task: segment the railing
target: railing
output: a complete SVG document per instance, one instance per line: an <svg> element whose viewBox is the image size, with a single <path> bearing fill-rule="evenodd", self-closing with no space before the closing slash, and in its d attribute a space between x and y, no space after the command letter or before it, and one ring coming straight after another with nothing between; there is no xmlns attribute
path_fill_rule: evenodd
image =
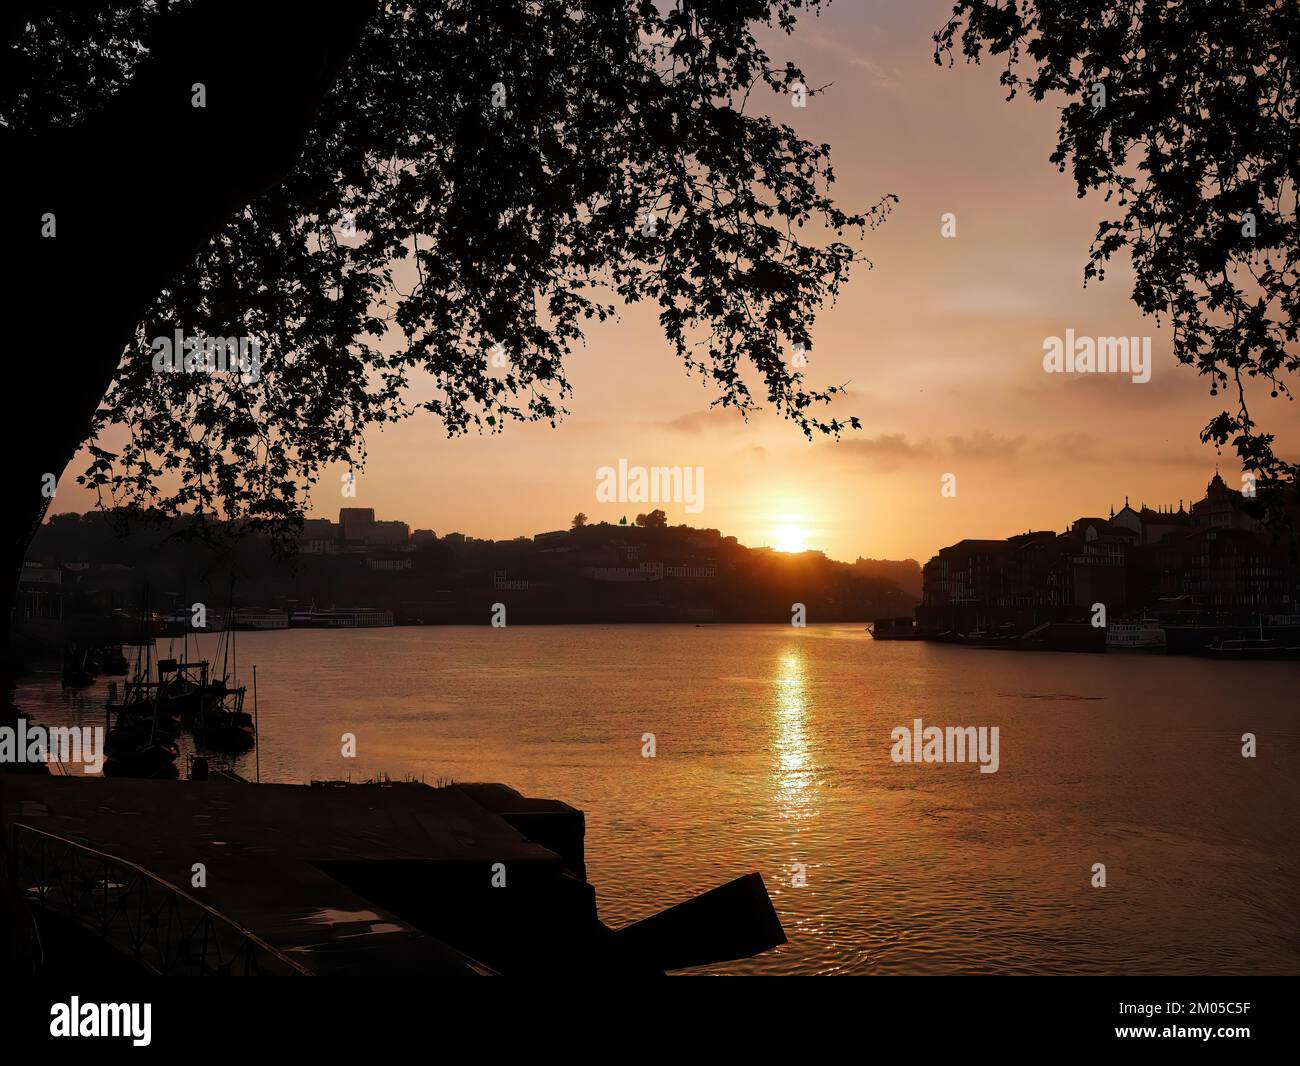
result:
<svg viewBox="0 0 1300 1066"><path fill-rule="evenodd" d="M95 935L153 974L180 976L247 976L270 975L310 976L312 972L217 911L141 866L18 822L13 826L13 858L18 888L33 909L61 914Z"/></svg>

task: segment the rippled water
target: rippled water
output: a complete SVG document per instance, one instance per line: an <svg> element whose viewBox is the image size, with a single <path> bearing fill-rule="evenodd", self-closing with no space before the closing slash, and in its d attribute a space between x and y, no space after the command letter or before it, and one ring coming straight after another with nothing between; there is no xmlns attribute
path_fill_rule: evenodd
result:
<svg viewBox="0 0 1300 1066"><path fill-rule="evenodd" d="M751 869L763 873L791 943L753 960L711 968L724 973L1231 973L1300 971L1300 745L1295 664L1245 664L1159 657L1013 653L910 643L875 643L857 626L624 627L417 628L240 634L240 665L258 664L263 781L378 775L503 781L529 794L561 798L587 811L587 869L604 919L617 927ZM890 731L919 717L927 724L999 726L1000 770L982 775L974 764L900 765L890 759ZM102 686L79 698L62 693L56 679L34 679L19 701L50 724L101 720ZM339 757L344 731L357 736L357 759ZM1258 737L1258 758L1241 757L1241 736ZM1090 888L1094 863L1106 864L1107 888ZM657 757L641 757L644 733L655 733ZM252 777L251 754L236 765ZM807 884L793 886L798 863Z"/></svg>

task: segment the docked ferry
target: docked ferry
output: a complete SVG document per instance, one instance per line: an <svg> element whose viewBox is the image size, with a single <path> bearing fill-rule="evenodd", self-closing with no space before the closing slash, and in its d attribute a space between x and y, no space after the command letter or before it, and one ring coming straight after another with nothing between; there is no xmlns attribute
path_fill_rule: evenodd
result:
<svg viewBox="0 0 1300 1066"><path fill-rule="evenodd" d="M1138 621L1116 622L1107 627L1106 648L1107 652L1120 651L1141 651L1162 652L1166 651L1166 635L1163 627L1158 621L1144 618Z"/></svg>
<svg viewBox="0 0 1300 1066"><path fill-rule="evenodd" d="M245 630L272 630L288 628L289 622L288 613L284 610L269 608L247 607L235 609L233 616L235 628Z"/></svg>
<svg viewBox="0 0 1300 1066"><path fill-rule="evenodd" d="M395 624L392 611L369 608L332 608L327 610L314 608L296 610L291 613L289 622L292 627L319 628L352 628L391 627Z"/></svg>

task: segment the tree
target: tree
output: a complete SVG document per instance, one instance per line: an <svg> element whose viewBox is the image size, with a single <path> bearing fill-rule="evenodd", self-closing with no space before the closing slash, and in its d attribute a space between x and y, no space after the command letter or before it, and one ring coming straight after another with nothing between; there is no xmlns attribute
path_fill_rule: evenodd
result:
<svg viewBox="0 0 1300 1066"><path fill-rule="evenodd" d="M771 61L754 34L763 25L786 31L820 0L616 0L339 0L335 3L178 0L145 5L106 0L93 4L11 3L0 26L0 193L14 223L5 245L16 282L4 291L15 354L3 443L18 497L6 520L8 591L49 499L40 492L89 440L93 462L80 477L107 501L285 530L326 463L364 464L364 429L423 410L441 419L450 434L499 431L508 420L559 421L569 389L562 364L588 322L615 314L615 302L654 301L667 341L689 370L711 380L719 404L752 411L751 373L773 407L811 436L859 425L822 412L839 388L814 389L785 360L795 344L809 345L818 307L836 295L860 253L848 242L885 218L894 197L853 213L832 202L829 150L747 106L754 91L805 92L801 71ZM179 372L156 369L162 343L174 337L190 345ZM235 374L221 362L217 338L252 346ZM19 405L42 413L36 428L19 427Z"/></svg>
<svg viewBox="0 0 1300 1066"><path fill-rule="evenodd" d="M584 513L580 512L572 518L571 528L575 530L580 529L586 526L588 521L588 516Z"/></svg>
<svg viewBox="0 0 1300 1066"><path fill-rule="evenodd" d="M640 527L647 528L667 528L667 517L665 512L661 509L656 509L646 514L638 514L635 519L635 524Z"/></svg>
<svg viewBox="0 0 1300 1066"><path fill-rule="evenodd" d="M1274 454L1274 434L1262 429L1247 400L1252 378L1267 387L1271 398L1294 399L1285 377L1300 368L1297 331L1300 326L1300 223L1295 206L1300 170L1300 105L1296 67L1300 60L1300 5L1249 0L1138 0L1121 4L1100 0L959 0L948 23L935 36L935 62L951 56L958 41L966 59L978 62L983 53L1006 57L1001 79L1012 97L1023 88L1037 102L1051 93L1063 94L1058 142L1051 158L1063 172L1070 163L1079 196L1101 188L1120 210L1119 217L1100 222L1084 272L1085 281L1104 278L1105 262L1126 249L1135 273L1133 300L1144 313L1169 319L1176 358L1207 378L1211 396L1226 392L1232 402L1203 428L1201 440L1234 447L1245 470L1278 482L1294 481L1300 468Z"/></svg>

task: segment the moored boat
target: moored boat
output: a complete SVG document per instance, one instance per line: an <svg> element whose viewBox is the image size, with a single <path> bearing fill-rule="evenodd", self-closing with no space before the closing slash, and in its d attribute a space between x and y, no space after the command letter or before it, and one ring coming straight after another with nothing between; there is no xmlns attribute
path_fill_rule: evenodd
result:
<svg viewBox="0 0 1300 1066"><path fill-rule="evenodd" d="M1207 657L1225 660L1263 661L1268 660L1300 660L1300 646L1288 646L1276 640L1256 638L1237 638L1235 639L1223 639L1205 648L1203 652Z"/></svg>
<svg viewBox="0 0 1300 1066"><path fill-rule="evenodd" d="M245 687L226 688L224 681L214 682L212 698L206 699L193 721L192 730L196 743L201 747L220 752L233 754L250 750L255 746L256 738L253 718L243 710ZM217 696L217 685L221 691Z"/></svg>
<svg viewBox="0 0 1300 1066"><path fill-rule="evenodd" d="M323 609L313 608L291 612L289 623L294 628L355 628L390 627L395 624L392 611L372 608L343 608Z"/></svg>
<svg viewBox="0 0 1300 1066"><path fill-rule="evenodd" d="M876 619L867 629L875 640L916 640L921 639L912 616Z"/></svg>
<svg viewBox="0 0 1300 1066"><path fill-rule="evenodd" d="M1135 621L1122 621L1111 624L1106 630L1106 648L1107 652L1118 651L1154 651L1163 652L1167 649L1164 629L1157 620L1143 618Z"/></svg>

